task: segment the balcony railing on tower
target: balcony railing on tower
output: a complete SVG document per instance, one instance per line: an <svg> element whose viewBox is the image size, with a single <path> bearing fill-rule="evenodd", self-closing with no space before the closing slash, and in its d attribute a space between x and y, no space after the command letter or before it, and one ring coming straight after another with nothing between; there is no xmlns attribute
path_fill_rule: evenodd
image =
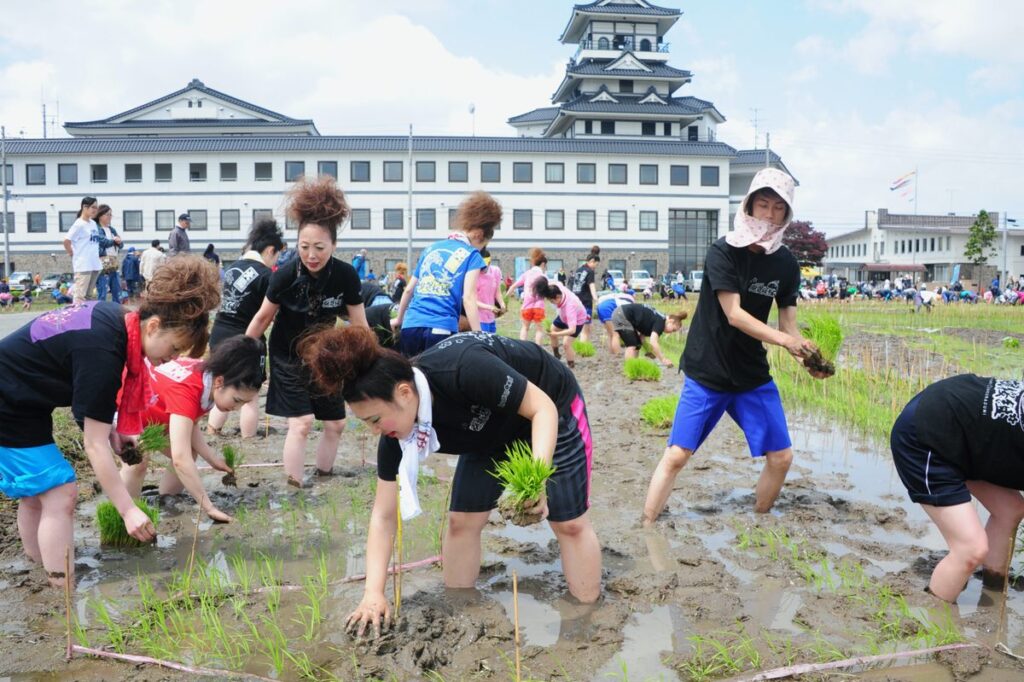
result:
<svg viewBox="0 0 1024 682"><path fill-rule="evenodd" d="M587 39L581 40L573 60L577 59L580 53L585 50L599 50L667 53L670 51L670 42L657 43L649 37L615 35L615 37L601 37L597 39Z"/></svg>

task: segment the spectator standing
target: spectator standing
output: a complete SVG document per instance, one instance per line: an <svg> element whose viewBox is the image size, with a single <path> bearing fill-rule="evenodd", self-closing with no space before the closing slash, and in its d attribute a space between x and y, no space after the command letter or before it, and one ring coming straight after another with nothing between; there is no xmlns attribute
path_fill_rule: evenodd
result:
<svg viewBox="0 0 1024 682"><path fill-rule="evenodd" d="M131 300L135 298L137 293L141 291L141 276L140 261L136 252L136 248L133 246L127 249L126 255L122 263L122 275L125 281L126 286L127 298Z"/></svg>
<svg viewBox="0 0 1024 682"><path fill-rule="evenodd" d="M178 219L178 224L172 231L168 240L168 257L172 257L178 255L186 255L190 253L190 240L187 231L190 227L191 223L191 219L189 213L182 213Z"/></svg>
<svg viewBox="0 0 1024 682"><path fill-rule="evenodd" d="M204 258L213 263L220 269L221 264L221 260L219 256L215 251L215 247L213 243L209 243L203 254Z"/></svg>
<svg viewBox="0 0 1024 682"><path fill-rule="evenodd" d="M367 278L367 250L364 248L353 257L352 265L361 281Z"/></svg>
<svg viewBox="0 0 1024 682"><path fill-rule="evenodd" d="M113 302L120 303L120 288L119 262L117 254L122 242L116 230L111 226L112 210L108 205L104 204L98 206L96 217L97 229L97 241L99 245L100 272L97 278L97 300L105 300L108 289Z"/></svg>
<svg viewBox="0 0 1024 682"><path fill-rule="evenodd" d="M143 252L140 261L140 273L142 277L142 283L144 289L149 281L151 281L157 269L166 259L166 255L160 247L159 240L154 239L151 243L151 246Z"/></svg>
<svg viewBox="0 0 1024 682"><path fill-rule="evenodd" d="M408 272L408 265L404 262L400 262L395 266L394 275L394 283L391 292L392 300L396 303L400 302L407 284Z"/></svg>
<svg viewBox="0 0 1024 682"><path fill-rule="evenodd" d="M99 245L95 239L97 235L97 227L93 220L98 211L97 198L86 195L81 201L80 209L72 226L63 242L64 249L71 256L75 278L73 290L73 302L77 304L89 299L100 270Z"/></svg>

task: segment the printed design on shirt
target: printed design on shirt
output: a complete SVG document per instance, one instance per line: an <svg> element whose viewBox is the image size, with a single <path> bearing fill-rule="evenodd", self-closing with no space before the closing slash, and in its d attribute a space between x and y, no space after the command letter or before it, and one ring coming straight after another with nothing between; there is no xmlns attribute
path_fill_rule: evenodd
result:
<svg viewBox="0 0 1024 682"><path fill-rule="evenodd" d="M574 273L572 284L572 293L579 294L583 293L590 273L585 271L578 271Z"/></svg>
<svg viewBox="0 0 1024 682"><path fill-rule="evenodd" d="M457 275L462 265L471 252L463 248L457 248L453 251L439 248L426 255L421 265L419 278L416 287L416 295L421 296L445 298L450 297L456 282Z"/></svg>
<svg viewBox="0 0 1024 682"><path fill-rule="evenodd" d="M477 405L470 407L472 418L467 427L468 431L481 432L486 426L491 416L492 412L489 408Z"/></svg>
<svg viewBox="0 0 1024 682"><path fill-rule="evenodd" d="M177 361L170 361L161 364L155 367L154 371L178 383L183 383L191 376L191 370Z"/></svg>
<svg viewBox="0 0 1024 682"><path fill-rule="evenodd" d="M320 306L323 309L329 309L340 308L344 304L343 297L337 296L323 299L323 300Z"/></svg>
<svg viewBox="0 0 1024 682"><path fill-rule="evenodd" d="M89 330L91 326L93 308L98 304L95 300L74 305L66 306L46 313L33 320L30 327L30 338L33 343L43 341L68 331Z"/></svg>
<svg viewBox="0 0 1024 682"><path fill-rule="evenodd" d="M748 287L748 292L772 298L777 296L780 286L780 280L773 280L769 282L760 282L755 276L751 281Z"/></svg>
<svg viewBox="0 0 1024 682"><path fill-rule="evenodd" d="M450 347L456 344L461 344L469 340L476 340L484 342L489 346L493 347L498 343L505 343L507 340L495 334L473 331L463 332L450 336L446 339L438 343L435 347L442 349Z"/></svg>
<svg viewBox="0 0 1024 682"><path fill-rule="evenodd" d="M507 404L514 381L513 377L509 376L506 376L506 380L503 389L502 395L499 401L498 408L504 408Z"/></svg>
<svg viewBox="0 0 1024 682"><path fill-rule="evenodd" d="M991 392L991 419L1005 422L1011 426L1020 428L1024 431L1024 381L1014 381L994 380Z"/></svg>
<svg viewBox="0 0 1024 682"><path fill-rule="evenodd" d="M225 273L225 281L230 285L224 288L221 308L221 312L228 313L236 313L245 297L248 286L259 277L258 271L253 266L247 266L244 270L239 267L231 267Z"/></svg>

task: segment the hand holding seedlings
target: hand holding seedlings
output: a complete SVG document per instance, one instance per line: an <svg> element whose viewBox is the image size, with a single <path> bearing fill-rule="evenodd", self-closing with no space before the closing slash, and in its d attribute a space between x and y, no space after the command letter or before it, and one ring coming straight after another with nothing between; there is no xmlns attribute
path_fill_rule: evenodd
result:
<svg viewBox="0 0 1024 682"><path fill-rule="evenodd" d="M497 463L495 470L490 473L504 485L504 492L499 500L499 511L505 520L521 526L537 523L547 516L546 481L555 472L555 467L541 460L534 458L532 448L523 441L516 441L505 449L508 458Z"/></svg>
<svg viewBox="0 0 1024 682"><path fill-rule="evenodd" d="M382 629L386 632L391 622L390 603L383 594L365 594L359 606L347 617L345 628L346 632L361 639L366 632L368 625L372 624L374 638L380 637Z"/></svg>
<svg viewBox="0 0 1024 682"><path fill-rule="evenodd" d="M227 468L219 470L228 472L222 478L222 484L231 487L237 487L237 482L235 474L235 470L241 462L242 457L236 448L230 445L225 445L222 449L223 461ZM217 467L211 463L211 466Z"/></svg>

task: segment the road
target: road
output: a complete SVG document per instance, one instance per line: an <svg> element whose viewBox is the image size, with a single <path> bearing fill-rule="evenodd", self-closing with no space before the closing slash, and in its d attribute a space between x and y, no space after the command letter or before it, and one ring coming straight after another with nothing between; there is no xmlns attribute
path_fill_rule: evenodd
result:
<svg viewBox="0 0 1024 682"><path fill-rule="evenodd" d="M0 338L6 337L7 335L16 330L44 311L27 311L25 312L0 312Z"/></svg>

